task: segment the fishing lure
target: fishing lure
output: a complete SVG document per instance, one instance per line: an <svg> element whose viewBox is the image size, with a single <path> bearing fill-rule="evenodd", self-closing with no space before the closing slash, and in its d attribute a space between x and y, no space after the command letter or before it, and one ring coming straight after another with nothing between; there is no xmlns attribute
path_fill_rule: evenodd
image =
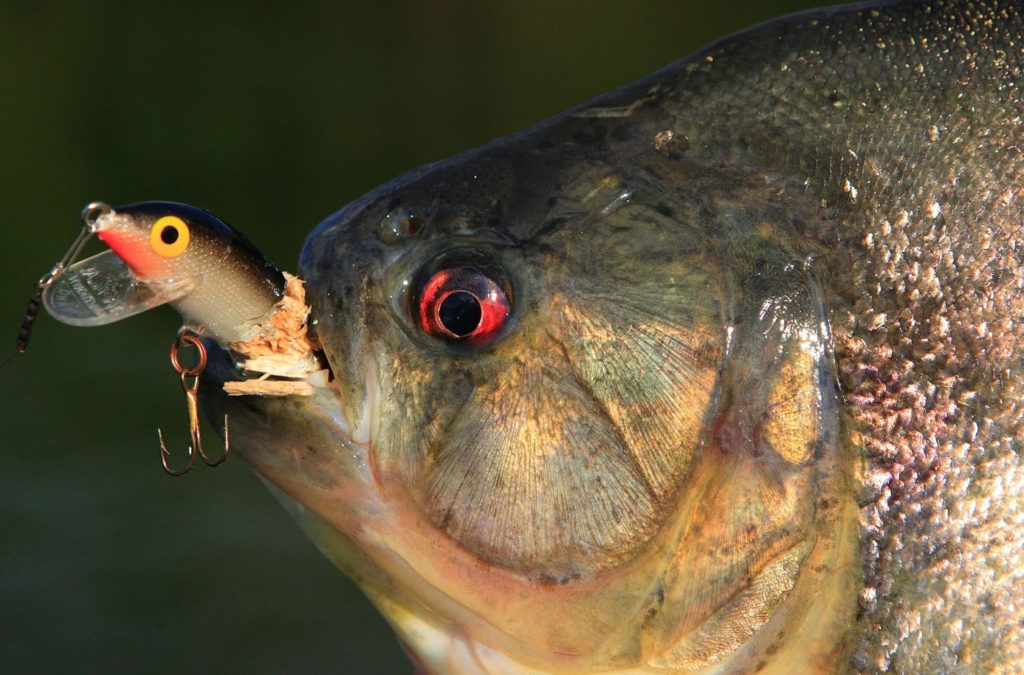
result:
<svg viewBox="0 0 1024 675"><path fill-rule="evenodd" d="M286 322L270 320L289 298L294 305L293 277L288 277L262 255L242 234L206 210L179 203L152 201L113 207L101 202L90 203L82 212L84 227L62 259L38 281L18 337L17 351L24 352L40 305L56 320L75 326L94 326L112 323L163 304L170 304L185 320L171 349L171 361L180 378L187 402L191 442L187 466L177 470L168 463L169 452L158 429L164 469L173 475L181 475L193 468L196 453L211 467L221 463L228 453L228 418L224 418L225 453L219 460L208 457L202 448L197 401L198 382L207 360L206 348L198 336L205 336L249 357L271 343L284 353L284 375L306 374L316 367L310 341L304 333L308 310L299 294L298 325L289 335L279 336ZM75 263L76 258L93 235L109 246L109 250ZM276 375L274 359L267 367L264 360L246 360L245 367ZM197 354L195 366L182 365L180 350L193 347ZM273 393L271 383L254 390L239 389L239 393ZM295 388L280 387L283 393L296 393Z"/></svg>
<svg viewBox="0 0 1024 675"><path fill-rule="evenodd" d="M186 204L152 201L117 207L98 202L89 205L82 211L85 228L63 261L41 281L42 301L48 313L58 321L77 326L94 326L114 322L168 302L183 316L186 328L224 344L252 339L284 293L285 277L239 232L209 212ZM111 250L67 266L93 233Z"/></svg>

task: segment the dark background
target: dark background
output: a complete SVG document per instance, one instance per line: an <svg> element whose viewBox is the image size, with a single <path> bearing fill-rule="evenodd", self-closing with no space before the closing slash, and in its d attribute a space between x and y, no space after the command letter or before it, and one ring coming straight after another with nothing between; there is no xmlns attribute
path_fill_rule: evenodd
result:
<svg viewBox="0 0 1024 675"><path fill-rule="evenodd" d="M176 200L207 207L247 233L268 257L291 271L306 233L324 217L395 174L525 127L597 94L640 77L735 29L812 3L793 0L736 5L722 1L418 3L284 3L274 10L243 3L1 2L0 10L0 255L4 272L0 306L0 337L9 333L11 349L33 282L60 257L79 228L78 211L88 201ZM407 673L411 669L386 625L355 588L323 559L240 460L171 480L160 470L155 428L162 424L178 449L185 447L184 403L166 354L180 319L163 308L107 327L77 330L41 316L30 350L0 370L3 451L0 455L0 672L297 672Z"/></svg>

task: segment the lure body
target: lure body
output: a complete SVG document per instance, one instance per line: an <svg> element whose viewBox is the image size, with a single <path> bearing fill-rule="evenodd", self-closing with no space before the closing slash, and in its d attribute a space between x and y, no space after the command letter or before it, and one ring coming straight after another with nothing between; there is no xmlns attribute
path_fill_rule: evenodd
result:
<svg viewBox="0 0 1024 675"><path fill-rule="evenodd" d="M208 211L180 203L149 201L112 208L104 204L90 205L84 214L88 229L112 249L75 264L57 276L43 293L44 306L55 319L74 325L100 325L115 321L167 302L182 315L188 328L228 345L253 338L284 292L285 278L243 235Z"/></svg>

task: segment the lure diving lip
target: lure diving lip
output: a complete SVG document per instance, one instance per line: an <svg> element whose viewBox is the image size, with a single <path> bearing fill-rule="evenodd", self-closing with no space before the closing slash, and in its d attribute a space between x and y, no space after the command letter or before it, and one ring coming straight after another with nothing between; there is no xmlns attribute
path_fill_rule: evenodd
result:
<svg viewBox="0 0 1024 675"><path fill-rule="evenodd" d="M168 302L184 317L186 327L226 344L250 339L284 294L285 278L243 235L207 211L180 203L151 201L115 207L96 201L82 211L85 230L62 261L41 282L43 307L56 320L76 326L96 326L114 322ZM110 250L67 266L92 234L110 246Z"/></svg>

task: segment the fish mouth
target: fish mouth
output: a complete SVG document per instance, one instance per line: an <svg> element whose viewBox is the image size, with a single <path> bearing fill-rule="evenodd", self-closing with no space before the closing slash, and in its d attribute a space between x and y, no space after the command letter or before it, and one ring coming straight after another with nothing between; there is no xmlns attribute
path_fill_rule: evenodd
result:
<svg viewBox="0 0 1024 675"><path fill-rule="evenodd" d="M343 414L337 390L330 387L315 387L311 396L271 397L228 395L224 390L225 383L246 380L245 374L230 352L212 340L203 340L208 354L207 367L200 388L204 409L212 421L226 414L231 419L230 438L233 452L266 478L276 477L275 484L287 483L325 490L336 488L345 479L362 483L371 483L367 437L356 442L349 419Z"/></svg>

